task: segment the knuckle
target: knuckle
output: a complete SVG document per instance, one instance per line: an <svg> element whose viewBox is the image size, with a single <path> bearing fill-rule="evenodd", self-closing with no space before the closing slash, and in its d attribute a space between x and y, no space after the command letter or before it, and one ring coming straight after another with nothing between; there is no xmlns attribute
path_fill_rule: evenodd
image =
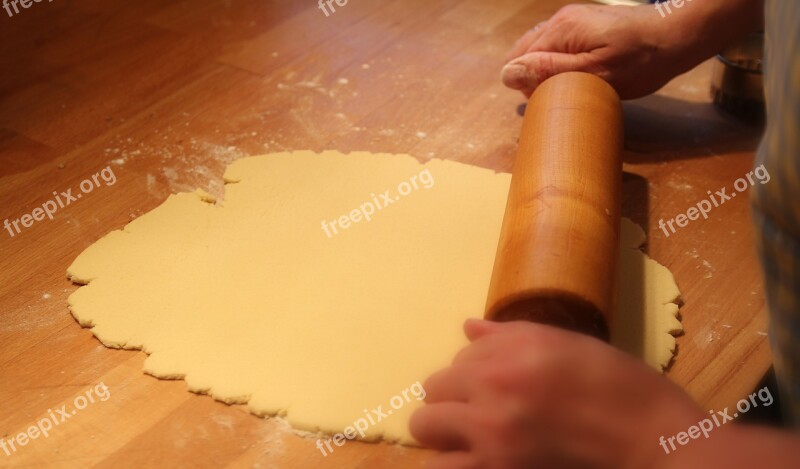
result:
<svg viewBox="0 0 800 469"><path fill-rule="evenodd" d="M583 8L577 4L569 4L564 6L556 13L566 16L574 15L578 13Z"/></svg>
<svg viewBox="0 0 800 469"><path fill-rule="evenodd" d="M552 18L558 22L565 22L569 21L574 20L582 15L585 9L585 5L575 4L568 4L563 7L559 10L556 13Z"/></svg>
<svg viewBox="0 0 800 469"><path fill-rule="evenodd" d="M544 80L555 74L555 63L551 54L537 54L529 65L529 73L538 78L539 83Z"/></svg>

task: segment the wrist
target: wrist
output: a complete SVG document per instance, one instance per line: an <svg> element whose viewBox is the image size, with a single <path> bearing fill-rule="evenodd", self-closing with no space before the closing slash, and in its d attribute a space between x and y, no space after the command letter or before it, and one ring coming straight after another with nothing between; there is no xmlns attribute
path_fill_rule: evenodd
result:
<svg viewBox="0 0 800 469"><path fill-rule="evenodd" d="M671 469L681 467L676 464L682 464L683 456L687 449L704 440L701 427L708 416L690 397L672 384L672 389L663 386L662 392L653 394L649 405L650 410L640 426L632 430L633 452L627 468ZM712 430L707 432L710 438L714 437ZM685 469L690 466L684 466L680 469Z"/></svg>
<svg viewBox="0 0 800 469"><path fill-rule="evenodd" d="M694 0L682 0L680 8L670 1L662 5L671 5L669 13L661 14L656 7L660 4L640 7L650 10L646 20L648 28L656 42L655 47L661 50L671 63L675 74L684 73L705 60L713 56L738 39L750 33L764 29L763 0L729 0L722 2ZM662 12L666 12L666 7L662 7Z"/></svg>
<svg viewBox="0 0 800 469"><path fill-rule="evenodd" d="M730 427L717 429L706 438L690 441L684 446L679 446L669 454L663 454L657 459L657 463L653 467L660 469L683 469L717 467L730 467L730 465L721 464L721 461L726 460L727 456L736 445L740 438L738 428L732 425ZM734 459L733 467L747 467L740 464L744 461Z"/></svg>

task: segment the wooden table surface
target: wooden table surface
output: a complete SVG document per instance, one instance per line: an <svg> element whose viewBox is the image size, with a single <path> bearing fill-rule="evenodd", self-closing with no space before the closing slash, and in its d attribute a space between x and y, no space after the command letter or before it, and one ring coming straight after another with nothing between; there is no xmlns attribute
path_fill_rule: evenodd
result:
<svg viewBox="0 0 800 469"><path fill-rule="evenodd" d="M292 435L277 420L256 418L243 409L187 392L183 381L162 381L142 374L143 352L106 349L70 316L65 299L77 288L65 278L65 269L82 250L103 235L160 204L171 193L200 187L221 196L223 167L240 156L298 149L409 153L423 160L436 156L497 170L510 170L521 121L518 109L524 98L502 86L498 77L505 52L519 34L556 11L563 1L533 0L350 1L327 18L312 1L61 0L35 3L10 18L0 9L0 220L14 220L109 165L117 183L100 187L14 236L0 230L0 435L7 440L102 382L109 388L110 398L90 404L49 433L7 455L0 450L0 467L105 467L417 467L429 453L419 449L353 442L323 458L311 440ZM711 62L673 81L656 95L625 104L626 130L624 213L648 228L648 253L673 271L686 302L680 313L686 330L668 376L711 410L731 405L754 387L770 364L763 294L745 196L733 199L668 238L658 229L657 220L673 218L721 187L729 187L750 169L760 130L720 115L709 103L708 90Z"/></svg>

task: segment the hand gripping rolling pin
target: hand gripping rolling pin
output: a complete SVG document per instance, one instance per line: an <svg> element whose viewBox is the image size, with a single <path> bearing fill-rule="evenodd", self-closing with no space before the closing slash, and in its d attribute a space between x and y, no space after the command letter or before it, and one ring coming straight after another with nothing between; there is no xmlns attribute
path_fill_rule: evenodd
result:
<svg viewBox="0 0 800 469"><path fill-rule="evenodd" d="M554 76L541 84L530 98L525 114L488 296L485 318L497 321L526 320L558 326L608 340L616 293L620 230L622 121L620 100L613 88L600 78L586 73L571 72Z"/></svg>

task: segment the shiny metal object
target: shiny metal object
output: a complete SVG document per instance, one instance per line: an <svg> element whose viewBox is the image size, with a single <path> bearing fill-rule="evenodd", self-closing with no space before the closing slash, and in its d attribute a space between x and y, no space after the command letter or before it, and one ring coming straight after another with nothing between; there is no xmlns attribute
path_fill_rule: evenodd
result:
<svg viewBox="0 0 800 469"><path fill-rule="evenodd" d="M763 120L765 111L762 67L764 40L763 33L756 33L748 36L741 41L727 48L717 55L712 75L711 90L714 102L718 107L737 116L750 120Z"/></svg>

